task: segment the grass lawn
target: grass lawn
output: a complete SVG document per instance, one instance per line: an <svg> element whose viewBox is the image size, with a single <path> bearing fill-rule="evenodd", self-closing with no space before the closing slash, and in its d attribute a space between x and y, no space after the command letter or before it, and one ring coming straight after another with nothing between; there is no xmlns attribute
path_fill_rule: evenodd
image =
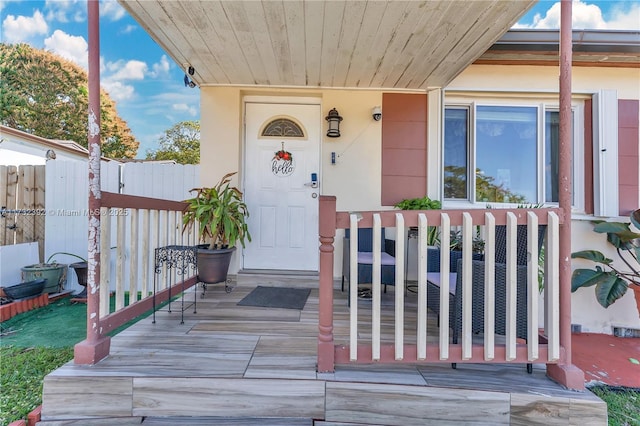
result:
<svg viewBox="0 0 640 426"><path fill-rule="evenodd" d="M3 345L0 349L0 386L2 390L0 394L0 425L7 425L15 420L26 419L28 413L41 404L43 379L45 375L69 361L73 358L73 347L56 348L36 347L23 348Z"/></svg>
<svg viewBox="0 0 640 426"><path fill-rule="evenodd" d="M608 424L611 426L640 426L640 390L634 389L616 387L602 386L589 387L591 391L607 403L608 415Z"/></svg>

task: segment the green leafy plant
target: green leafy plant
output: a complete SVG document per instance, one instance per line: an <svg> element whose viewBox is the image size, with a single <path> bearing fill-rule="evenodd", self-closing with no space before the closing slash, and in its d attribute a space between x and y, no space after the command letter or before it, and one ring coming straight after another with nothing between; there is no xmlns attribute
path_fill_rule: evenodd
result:
<svg viewBox="0 0 640 426"><path fill-rule="evenodd" d="M434 210L441 209L441 202L438 200L433 200L426 196L421 198L404 199L393 206L401 210Z"/></svg>
<svg viewBox="0 0 640 426"><path fill-rule="evenodd" d="M243 194L236 186L230 186L231 178L236 172L226 174L214 187L193 188L190 192L196 192L196 196L185 201L187 205L184 211L183 220L183 232L192 226L198 226L198 235L201 241L211 240L211 247L215 249L235 247L237 240L245 247L245 240L252 241L245 219L249 214L246 204L242 201Z"/></svg>
<svg viewBox="0 0 640 426"><path fill-rule="evenodd" d="M619 257L629 270L624 271L614 266L613 261L597 250L585 250L572 253L572 258L585 259L596 263L595 269L576 269L572 276L572 292L583 287L595 286L595 295L597 300L603 307L607 308L626 293L630 285L640 285L640 233L633 231L628 223L616 222L598 222L594 228L594 232L607 234L607 241L614 246ZM631 222L636 229L640 229L640 209L633 212L630 216Z"/></svg>
<svg viewBox="0 0 640 426"><path fill-rule="evenodd" d="M462 251L463 245L462 230L451 230L450 233L450 250L457 250ZM485 241L481 238L480 231L480 226L476 227L476 232L472 241L472 251L478 253L483 253L484 251Z"/></svg>
<svg viewBox="0 0 640 426"><path fill-rule="evenodd" d="M442 206L440 200L433 200L426 196L420 198L404 199L393 206L401 210L436 210L441 209ZM440 242L440 236L439 229L434 226L429 226L427 230L427 246L439 246ZM417 234L417 228L413 228L408 232Z"/></svg>

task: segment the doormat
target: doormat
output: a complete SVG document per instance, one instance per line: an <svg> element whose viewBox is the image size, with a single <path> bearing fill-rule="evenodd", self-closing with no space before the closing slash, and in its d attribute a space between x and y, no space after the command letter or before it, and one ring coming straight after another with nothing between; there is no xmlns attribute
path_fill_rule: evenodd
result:
<svg viewBox="0 0 640 426"><path fill-rule="evenodd" d="M275 308L294 309L302 310L303 309L311 290L310 289L292 288L272 287L258 286L245 297L236 304L242 306L251 306Z"/></svg>

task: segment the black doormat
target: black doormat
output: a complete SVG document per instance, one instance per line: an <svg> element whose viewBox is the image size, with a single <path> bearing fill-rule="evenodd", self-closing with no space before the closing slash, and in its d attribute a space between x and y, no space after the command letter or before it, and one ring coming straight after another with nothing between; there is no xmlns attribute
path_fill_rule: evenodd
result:
<svg viewBox="0 0 640 426"><path fill-rule="evenodd" d="M246 306L268 307L273 308L296 309L302 310L310 293L310 289L273 287L258 286L245 297L237 303L237 305Z"/></svg>

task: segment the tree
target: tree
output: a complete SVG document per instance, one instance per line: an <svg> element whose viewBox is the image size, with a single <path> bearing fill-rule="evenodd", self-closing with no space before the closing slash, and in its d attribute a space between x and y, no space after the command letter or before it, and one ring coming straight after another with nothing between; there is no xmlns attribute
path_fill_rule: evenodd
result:
<svg viewBox="0 0 640 426"><path fill-rule="evenodd" d="M200 125L199 121L184 121L176 124L165 132L159 141L160 147L156 150L148 150L146 157L149 160L174 160L181 164L199 164L200 160Z"/></svg>
<svg viewBox="0 0 640 426"><path fill-rule="evenodd" d="M501 185L496 185L494 177L486 175L479 169L476 170L476 201L487 202L524 203L527 201L525 197L519 194L512 192ZM450 198L467 198L467 171L466 167L454 166L445 166L444 181L444 189L445 197Z"/></svg>
<svg viewBox="0 0 640 426"><path fill-rule="evenodd" d="M52 53L24 44L13 45L0 43L0 122L4 125L49 139L71 140L87 148L88 142L88 77L86 71L74 63ZM139 144L124 120L118 116L115 103L104 90L100 90L102 155L112 158L135 158Z"/></svg>

